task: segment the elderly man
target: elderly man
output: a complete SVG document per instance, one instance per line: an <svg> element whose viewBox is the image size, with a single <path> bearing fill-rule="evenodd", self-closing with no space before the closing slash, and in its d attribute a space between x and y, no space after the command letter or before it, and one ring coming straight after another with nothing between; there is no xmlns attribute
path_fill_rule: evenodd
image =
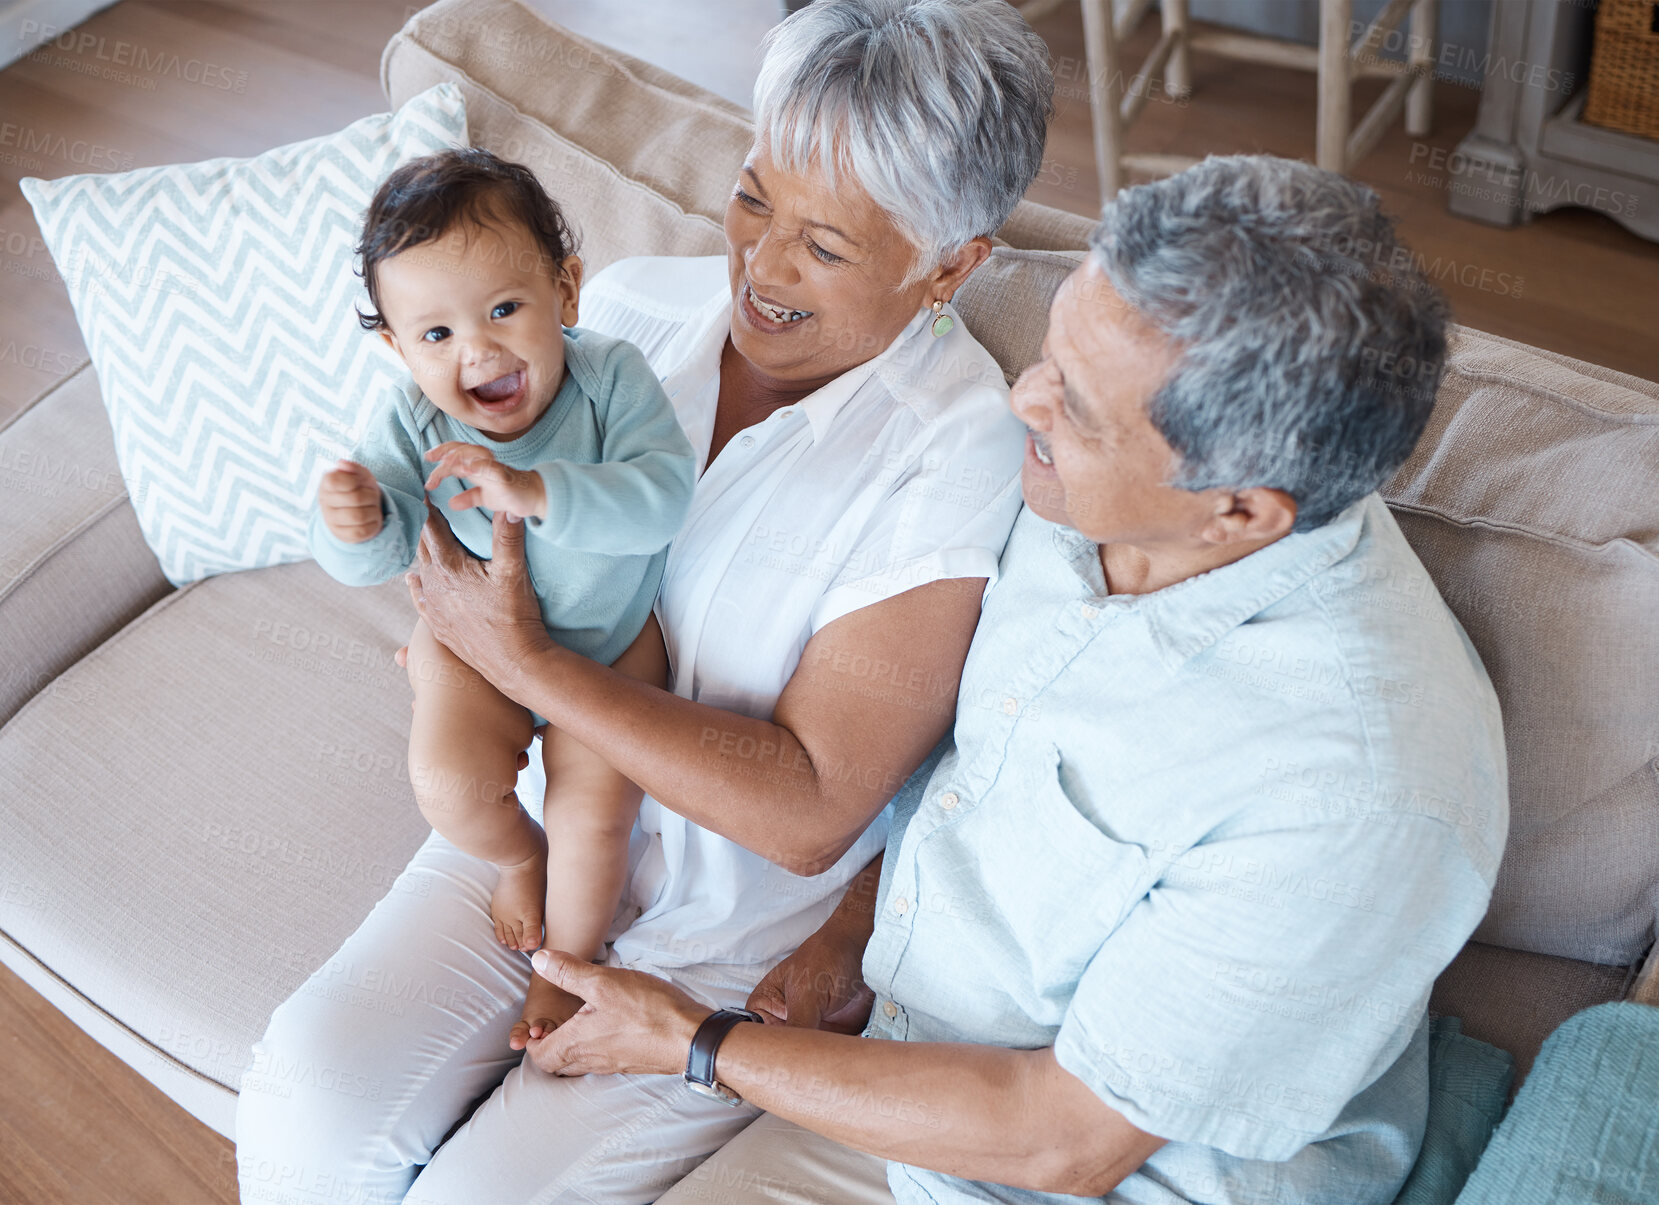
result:
<svg viewBox="0 0 1659 1205"><path fill-rule="evenodd" d="M1475 653L1375 491L1408 455L1430 413L1445 354L1445 304L1417 273L1371 190L1301 163L1233 157L1121 194L1106 207L1088 259L1054 298L1043 356L1014 387L1012 409L1031 429L1022 479L1025 499L964 668L953 739L900 792L881 869L856 881L831 921L761 983L750 1002L773 1024L709 1010L647 975L538 954L538 970L588 1003L533 1053L546 1071L673 1073L771 1112L665 1200L1033 1201L1064 1193L1141 1203L1389 1202L1421 1145L1427 1102L1425 1007L1431 984L1483 916L1507 831L1505 760L1496 698Z"/></svg>

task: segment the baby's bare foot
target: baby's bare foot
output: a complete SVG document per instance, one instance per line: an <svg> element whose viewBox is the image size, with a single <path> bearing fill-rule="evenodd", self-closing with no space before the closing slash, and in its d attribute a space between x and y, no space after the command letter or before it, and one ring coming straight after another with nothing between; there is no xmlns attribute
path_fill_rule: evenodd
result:
<svg viewBox="0 0 1659 1205"><path fill-rule="evenodd" d="M532 972L521 1020L513 1027L509 1040L510 1049L523 1050L530 1040L549 1034L581 1008L583 1001Z"/></svg>
<svg viewBox="0 0 1659 1205"><path fill-rule="evenodd" d="M501 866L498 883L492 897L490 909L498 940L508 948L531 952L540 947L546 889L546 844L538 825L537 829L539 848L533 856L521 863Z"/></svg>

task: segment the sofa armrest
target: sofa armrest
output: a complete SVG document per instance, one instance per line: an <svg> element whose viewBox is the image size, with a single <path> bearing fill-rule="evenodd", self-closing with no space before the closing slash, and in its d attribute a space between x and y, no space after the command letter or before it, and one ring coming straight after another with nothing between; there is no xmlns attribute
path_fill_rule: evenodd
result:
<svg viewBox="0 0 1659 1205"><path fill-rule="evenodd" d="M4 724L33 696L50 687L59 674L172 588L141 534L116 461L113 438L94 372L89 364L62 381L0 429L0 506L6 516L6 537L0 547L0 647L7 651L0 673L0 724Z"/></svg>

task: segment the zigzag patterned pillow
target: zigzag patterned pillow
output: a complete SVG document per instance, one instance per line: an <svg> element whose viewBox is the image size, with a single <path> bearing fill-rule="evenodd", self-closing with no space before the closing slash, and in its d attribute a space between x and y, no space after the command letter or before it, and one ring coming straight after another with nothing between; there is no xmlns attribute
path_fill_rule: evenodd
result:
<svg viewBox="0 0 1659 1205"><path fill-rule="evenodd" d="M274 149L260 156L20 182L66 284L102 387L121 469L146 539L174 585L220 573L306 558L306 519L321 474L332 459L348 453L362 429L360 418L407 371L379 338L359 329L353 305L367 306L366 292L354 272L354 248L372 192L393 168L413 157L468 141L464 101L458 86L444 82L409 100L398 112L363 118L338 133Z"/></svg>

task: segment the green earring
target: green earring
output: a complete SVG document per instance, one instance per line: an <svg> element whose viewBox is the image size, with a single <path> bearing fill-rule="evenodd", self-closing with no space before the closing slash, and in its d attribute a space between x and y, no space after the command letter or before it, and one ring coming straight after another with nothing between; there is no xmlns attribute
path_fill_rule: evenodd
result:
<svg viewBox="0 0 1659 1205"><path fill-rule="evenodd" d="M950 332L954 327L954 321L952 317L943 313L945 302L942 298L934 301L931 308L935 315L931 328L932 334L935 338L942 337Z"/></svg>

